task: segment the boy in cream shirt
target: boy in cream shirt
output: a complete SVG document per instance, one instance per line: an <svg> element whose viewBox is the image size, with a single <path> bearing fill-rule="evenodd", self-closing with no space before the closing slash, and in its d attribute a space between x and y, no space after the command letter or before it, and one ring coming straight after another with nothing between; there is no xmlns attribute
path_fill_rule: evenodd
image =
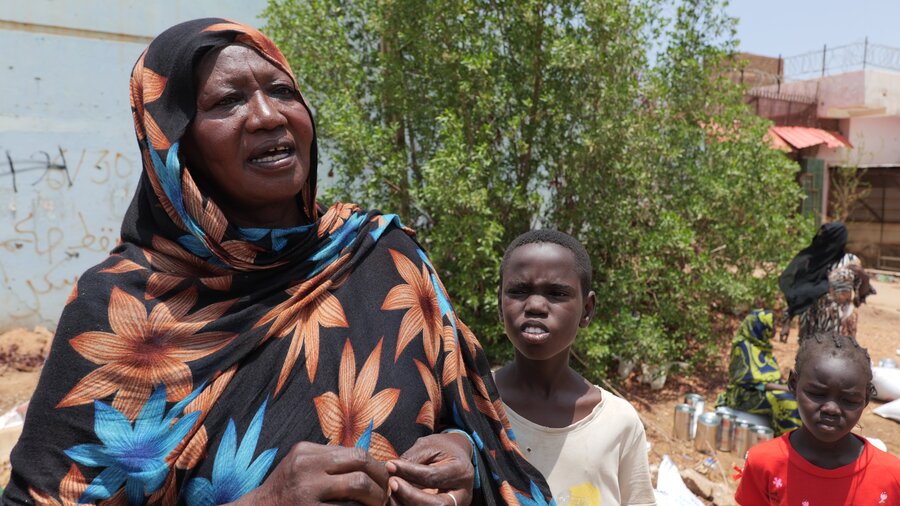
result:
<svg viewBox="0 0 900 506"><path fill-rule="evenodd" d="M570 350L578 330L591 322L596 302L594 291L590 291L591 277L590 260L583 246L571 236L557 231L544 229L527 232L514 240L506 250L501 266L499 301L506 334L516 349L514 361L495 372L495 380L518 444L529 461L545 475L558 506L656 505L648 468L645 433L637 413L629 403L590 383L569 367Z"/></svg>

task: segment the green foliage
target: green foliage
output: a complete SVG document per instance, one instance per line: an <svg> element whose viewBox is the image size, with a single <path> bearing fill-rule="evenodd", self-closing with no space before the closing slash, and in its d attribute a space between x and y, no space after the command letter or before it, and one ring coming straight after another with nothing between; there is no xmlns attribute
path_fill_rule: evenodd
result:
<svg viewBox="0 0 900 506"><path fill-rule="evenodd" d="M858 154L852 158L848 157L842 165L829 168L830 176L829 213L833 221L847 221L850 215L871 193L871 184L865 180L866 168L860 168L866 151L859 141L856 149Z"/></svg>
<svg viewBox="0 0 900 506"><path fill-rule="evenodd" d="M326 198L347 200L397 213L418 231L459 311L497 361L512 355L497 316L498 267L504 247L518 234L536 226L554 227L580 238L593 257L599 306L597 317L576 344L579 356L587 360L589 377L603 375L614 356L653 362L709 357L719 337L713 324L717 316L775 303L777 272L810 235L810 223L796 214L802 194L794 180L797 166L762 140L768 124L743 107L740 88L724 78L734 45L734 23L715 0L683 0L672 20L661 19L656 0L515 1L457 0L273 0L266 12L269 33L289 58L315 111L323 160L336 173L337 183ZM659 38L665 41L653 64L646 57Z"/></svg>

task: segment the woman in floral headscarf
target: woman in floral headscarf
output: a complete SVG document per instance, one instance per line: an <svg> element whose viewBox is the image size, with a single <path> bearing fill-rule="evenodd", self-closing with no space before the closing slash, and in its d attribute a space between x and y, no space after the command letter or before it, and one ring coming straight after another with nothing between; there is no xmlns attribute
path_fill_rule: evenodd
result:
<svg viewBox="0 0 900 506"><path fill-rule="evenodd" d="M771 340L774 334L774 316L769 310L753 310L742 322L732 342L731 359L729 367L729 382L725 393L719 396L716 405L763 416L769 419L777 436L798 427L801 423L797 409L797 401L782 381L782 376L772 350Z"/></svg>
<svg viewBox="0 0 900 506"><path fill-rule="evenodd" d="M828 291L816 300L803 314L801 318L798 334L800 341L820 333L835 333L856 338L858 314L855 310L873 290L863 291L862 286L869 286L868 277L859 263L849 263L842 267L836 268L828 273Z"/></svg>
<svg viewBox="0 0 900 506"><path fill-rule="evenodd" d="M250 27L223 19L202 19L176 25L155 39L133 67L130 102L145 169L123 224L121 243L108 258L82 276L66 305L21 438L12 455L12 478L3 498L6 503L74 504L99 502L217 504L232 502L279 504L384 503L456 506L470 503L546 504L548 493L542 477L527 464L508 433L508 425L479 342L457 316L427 255L395 217L341 203L324 210L316 204L316 140L312 117L285 58L268 38Z"/></svg>

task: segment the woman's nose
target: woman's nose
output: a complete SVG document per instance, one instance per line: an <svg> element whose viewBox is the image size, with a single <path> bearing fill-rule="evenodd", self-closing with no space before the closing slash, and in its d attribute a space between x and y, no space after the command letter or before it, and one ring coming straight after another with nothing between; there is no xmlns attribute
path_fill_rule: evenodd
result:
<svg viewBox="0 0 900 506"><path fill-rule="evenodd" d="M285 117L278 108L276 102L262 91L258 91L252 95L248 103L248 115L246 123L248 131L265 130L269 130L277 128L284 125L287 122Z"/></svg>

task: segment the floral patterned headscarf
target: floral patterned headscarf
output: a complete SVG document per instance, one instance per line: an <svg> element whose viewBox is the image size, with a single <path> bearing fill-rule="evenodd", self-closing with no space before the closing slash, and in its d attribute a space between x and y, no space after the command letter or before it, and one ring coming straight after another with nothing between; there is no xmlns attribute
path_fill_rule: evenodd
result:
<svg viewBox="0 0 900 506"><path fill-rule="evenodd" d="M134 66L130 97L144 171L122 227L122 242L103 262L84 273L67 301L21 437L12 455L12 477L3 499L14 503L69 504L98 502L209 505L236 500L260 485L296 442L364 447L376 460L398 458L421 437L446 429L462 429L476 444L476 494L487 504L548 504L548 487L517 448L479 342L458 317L428 256L395 216L338 203L322 213L315 201L315 140L309 181L298 196L310 224L290 229L242 229L229 222L215 201L201 191L179 155L179 143L195 113L193 71L208 50L231 44L245 44L292 76L287 62L272 42L255 29L224 19L199 19L174 26L155 39Z"/></svg>

